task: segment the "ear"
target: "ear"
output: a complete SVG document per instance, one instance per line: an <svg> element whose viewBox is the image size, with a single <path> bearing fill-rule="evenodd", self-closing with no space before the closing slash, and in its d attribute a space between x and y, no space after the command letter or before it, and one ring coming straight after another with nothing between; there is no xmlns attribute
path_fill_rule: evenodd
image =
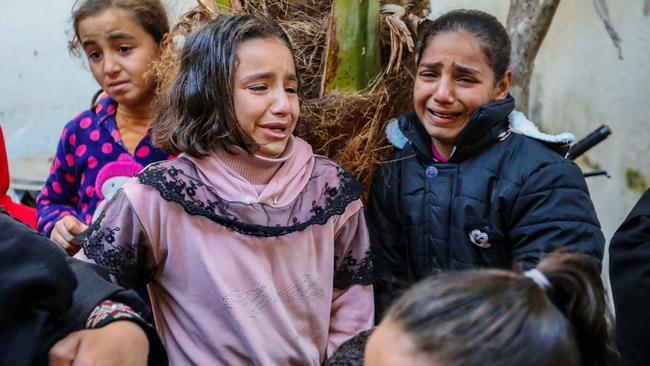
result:
<svg viewBox="0 0 650 366"><path fill-rule="evenodd" d="M505 73L503 78L499 81L495 87L495 100L500 100L506 98L509 92L510 87L512 80L512 71L508 68Z"/></svg>

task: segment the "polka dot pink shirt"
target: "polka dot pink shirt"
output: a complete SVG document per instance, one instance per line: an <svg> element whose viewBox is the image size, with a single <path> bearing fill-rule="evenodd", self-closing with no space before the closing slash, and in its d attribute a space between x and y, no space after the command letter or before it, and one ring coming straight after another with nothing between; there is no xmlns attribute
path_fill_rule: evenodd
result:
<svg viewBox="0 0 650 366"><path fill-rule="evenodd" d="M100 200L96 192L95 181L98 173L104 165L116 161L123 154L130 155L123 143L115 119L117 103L109 97L103 97L97 103L94 110L86 110L71 120L63 130L49 176L37 200L38 219L37 224L40 232L48 237L54 224L63 216L73 215L89 225ZM146 135L140 142L131 157L142 166L158 161L174 157L151 145L150 137Z"/></svg>

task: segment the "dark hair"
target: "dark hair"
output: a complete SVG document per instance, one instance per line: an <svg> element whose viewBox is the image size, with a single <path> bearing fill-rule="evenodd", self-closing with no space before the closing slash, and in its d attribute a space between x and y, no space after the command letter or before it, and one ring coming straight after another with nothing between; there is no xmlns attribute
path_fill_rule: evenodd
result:
<svg viewBox="0 0 650 366"><path fill-rule="evenodd" d="M419 353L441 359L451 365L516 365L545 366L612 365L615 354L612 332L612 323L600 274L594 259L577 253L552 254L540 262L538 269L549 283L545 286L522 274L501 270L476 270L464 272L448 272L424 280L405 293L399 301L390 308L384 321L392 322L399 327L410 337Z"/></svg>
<svg viewBox="0 0 650 366"><path fill-rule="evenodd" d="M160 94L159 111L151 125L153 143L172 154L177 154L183 152L195 157L205 156L214 146L221 146L227 149L233 145L239 146L249 153L257 149L257 145L238 124L235 112L233 96L233 83L238 48L244 41L261 38L278 38L291 50L289 39L281 28L266 19L248 14L243 15L221 14L188 38L181 51L179 71L169 90Z"/></svg>
<svg viewBox="0 0 650 366"><path fill-rule="evenodd" d="M77 0L73 6L72 19L74 34L72 39L69 43L69 49L72 54L80 54L79 23L88 17L96 16L109 9L114 8L127 10L133 14L134 18L154 40L157 44L161 44L164 37L169 31L169 25L165 9L160 0L86 0L81 3L81 6Z"/></svg>
<svg viewBox="0 0 650 366"><path fill-rule="evenodd" d="M463 30L468 32L481 41L482 45L482 49L495 75L495 81L501 81L510 63L510 58L511 46L509 36L505 28L493 15L477 10L458 9L446 13L431 22L420 35L416 50L416 63L419 63L420 57L428 45L429 41L437 35L443 33L457 32Z"/></svg>

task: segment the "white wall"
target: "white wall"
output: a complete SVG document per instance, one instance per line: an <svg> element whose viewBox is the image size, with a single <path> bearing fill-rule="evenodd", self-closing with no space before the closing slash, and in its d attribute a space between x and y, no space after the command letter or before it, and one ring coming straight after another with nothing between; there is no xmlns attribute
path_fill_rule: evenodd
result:
<svg viewBox="0 0 650 366"><path fill-rule="evenodd" d="M0 122L4 130L10 161L22 162L21 157L36 155L40 157L53 154L63 126L80 111L88 108L93 95L99 88L87 68L83 59L71 56L67 50L67 44L71 36L71 10L75 0L0 0L0 58L2 62L0 69ZM192 2L188 0L163 0L172 19ZM12 171L23 168L12 165Z"/></svg>
<svg viewBox="0 0 650 366"><path fill-rule="evenodd" d="M641 170L650 184L650 85L650 72L648 68L650 57L650 17L643 15L643 0L628 0L624 2L607 1L612 21L622 40L623 60L619 60L617 50L614 46L595 10L591 0L562 1L547 37L541 48L535 70L532 98L540 112L538 117L550 130L569 130L582 137L601 124L608 124L614 132L610 137L587 154L590 160L608 170L612 178L591 178L587 180L607 238L612 235L639 197L639 193L631 191L626 185L625 172L631 168Z"/></svg>
<svg viewBox="0 0 650 366"><path fill-rule="evenodd" d="M64 32L70 28L69 18L72 1L0 0L0 34L3 38L0 42L0 56L3 65L0 69L0 119L5 135L10 159L27 154L54 150L57 139L65 123L90 103L90 99L96 87L91 75L84 68L80 59L75 59L67 54L67 42L68 38Z"/></svg>

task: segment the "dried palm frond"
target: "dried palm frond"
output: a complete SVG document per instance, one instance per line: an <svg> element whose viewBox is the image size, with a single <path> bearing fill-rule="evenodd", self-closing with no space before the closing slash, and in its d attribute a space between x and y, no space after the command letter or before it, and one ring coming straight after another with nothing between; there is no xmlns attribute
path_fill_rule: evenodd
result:
<svg viewBox="0 0 650 366"><path fill-rule="evenodd" d="M325 59L333 0L233 0L224 2L231 5L227 10L231 12L251 13L271 19L286 32L292 44L301 87L301 114L295 134L308 141L317 153L330 157L338 162L368 188L375 170L391 151L384 134L385 124L393 117L411 108L411 97L413 78L412 67L414 63L413 50L417 24L428 12L428 0L405 0L381 1L382 9L380 17L381 57L382 69L377 77L363 90L348 92L334 92L321 96ZM160 90L168 88L177 71L179 49L187 36L216 16L224 7L213 0L197 0L197 6L185 13L174 26L164 41L162 57L154 67L153 72L158 77Z"/></svg>

